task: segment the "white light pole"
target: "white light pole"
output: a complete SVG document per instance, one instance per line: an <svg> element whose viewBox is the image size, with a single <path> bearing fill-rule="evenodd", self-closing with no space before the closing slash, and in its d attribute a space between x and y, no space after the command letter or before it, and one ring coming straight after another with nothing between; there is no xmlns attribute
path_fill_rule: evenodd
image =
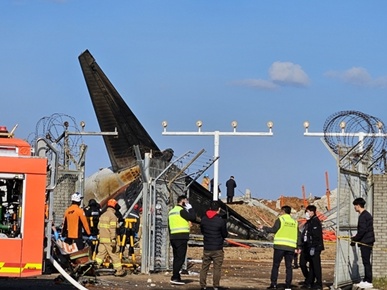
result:
<svg viewBox="0 0 387 290"><path fill-rule="evenodd" d="M170 136L214 136L214 160L215 158L214 167L214 183L213 199L214 201L218 200L218 193L219 175L218 177L219 163L218 165L219 154L220 136L273 136L272 127L273 129L273 122L269 121L267 125L269 129L269 132L236 132L237 125L238 125L236 121L232 121L231 124L233 131L229 132L219 132L221 131L206 132L200 131L203 124L200 120L195 123L198 128L198 132L167 132L167 128L168 124L167 121L163 121L162 125L164 129L161 135Z"/></svg>

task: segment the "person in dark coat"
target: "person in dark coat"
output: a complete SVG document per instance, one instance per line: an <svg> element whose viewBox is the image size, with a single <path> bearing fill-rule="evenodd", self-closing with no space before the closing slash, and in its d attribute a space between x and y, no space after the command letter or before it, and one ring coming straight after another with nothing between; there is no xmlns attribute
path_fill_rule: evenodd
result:
<svg viewBox="0 0 387 290"><path fill-rule="evenodd" d="M101 207L99 203L94 199L90 199L88 203L88 205L84 210L86 216L89 223L90 230L92 236L98 236L99 231L98 230L98 226L99 220L101 213Z"/></svg>
<svg viewBox="0 0 387 290"><path fill-rule="evenodd" d="M86 216L89 223L89 225L91 233L91 238L88 242L91 247L91 251L94 253L97 249L97 245L98 241L97 238L99 233L98 226L99 220L102 213L101 207L99 203L94 199L90 199L88 203L88 205L84 210Z"/></svg>
<svg viewBox="0 0 387 290"><path fill-rule="evenodd" d="M368 289L369 288L373 288L372 281L372 267L371 262L372 248L375 241L374 229L373 224L373 217L365 208L366 201L362 198L356 198L353 202L354 207L355 211L359 213L357 228L357 234L351 238L351 246L353 246L357 243L360 249L363 264L364 268L364 277L363 281L356 285L360 288Z"/></svg>
<svg viewBox="0 0 387 290"><path fill-rule="evenodd" d="M231 176L229 180L226 182L227 194L227 204L232 203L234 195L235 195L235 189L237 186L237 185L234 179L234 176Z"/></svg>
<svg viewBox="0 0 387 290"><path fill-rule="evenodd" d="M218 201L212 201L209 209L201 219L200 227L203 235L203 250L202 267L200 273L200 285L201 289L206 289L207 274L212 261L213 263L213 288L217 290L220 286L221 270L224 258L224 253L223 248L224 240L228 234L226 224L226 220L219 215L221 209Z"/></svg>
<svg viewBox="0 0 387 290"><path fill-rule="evenodd" d="M303 257L302 259L309 263L309 270L305 265L306 263L302 262L302 271L306 279L303 288L310 288L317 289L321 290L323 288L322 281L321 253L324 249L322 226L321 222L316 214L316 206L312 205L308 205L306 208L305 216L307 220L301 235L301 238L303 242L302 253Z"/></svg>

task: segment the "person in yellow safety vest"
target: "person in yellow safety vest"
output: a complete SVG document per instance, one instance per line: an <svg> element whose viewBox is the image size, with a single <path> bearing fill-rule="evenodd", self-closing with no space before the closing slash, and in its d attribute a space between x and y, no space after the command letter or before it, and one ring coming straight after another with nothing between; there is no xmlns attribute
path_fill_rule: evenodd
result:
<svg viewBox="0 0 387 290"><path fill-rule="evenodd" d="M113 199L110 199L107 204L107 210L101 215L98 226L99 232L99 240L98 253L96 257L96 261L97 265L101 265L104 260L106 255L109 255L113 263L113 267L116 271L114 275L119 277L126 276L126 271L122 267L122 266L119 254L117 251L117 246L116 233L118 225L118 219L115 214L117 201Z"/></svg>
<svg viewBox="0 0 387 290"><path fill-rule="evenodd" d="M270 280L271 280L271 285L266 289L277 289L278 270L283 258L285 258L286 273L285 284L285 289L291 289L292 277L292 262L295 250L299 253L299 248L301 245L297 221L290 216L291 210L290 206L285 205L281 207L281 212L279 218L277 219L272 227L259 226L259 228L268 233L274 233L274 240L273 249L274 247L273 261Z"/></svg>
<svg viewBox="0 0 387 290"><path fill-rule="evenodd" d="M188 244L190 229L190 222L196 222L196 214L194 210L188 200L187 196L182 195L177 198L177 203L174 208L169 211L168 222L170 238L170 242L173 250L173 272L170 283L177 285L182 285L186 283L181 280L180 271L185 261Z"/></svg>

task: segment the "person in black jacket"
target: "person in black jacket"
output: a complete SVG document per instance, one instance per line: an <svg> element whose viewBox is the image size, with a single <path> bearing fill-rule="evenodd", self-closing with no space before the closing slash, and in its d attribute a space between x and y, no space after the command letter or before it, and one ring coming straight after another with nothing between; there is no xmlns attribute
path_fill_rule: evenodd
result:
<svg viewBox="0 0 387 290"><path fill-rule="evenodd" d="M357 234L351 238L351 246L355 246L356 242L360 248L361 255L364 268L364 277L363 281L356 285L360 288L368 289L369 288L373 288L372 281L372 267L371 262L372 249L375 239L373 224L373 218L371 214L364 208L366 201L362 198L356 198L353 202L354 207L355 211L359 213L357 229Z"/></svg>
<svg viewBox="0 0 387 290"><path fill-rule="evenodd" d="M300 237L297 223L291 216L291 207L286 205L281 207L280 215L271 227L261 225L257 227L267 233L274 233L274 238L273 247L274 251L273 256L273 261L270 278L270 285L266 289L278 289L277 283L280 264L284 258L285 261L285 266L286 270L285 279L285 290L290 290L293 277L292 261L295 251L299 252L298 248Z"/></svg>
<svg viewBox="0 0 387 290"><path fill-rule="evenodd" d="M94 199L90 199L88 203L88 205L84 210L86 216L89 224L91 234L91 238L88 242L91 246L91 250L93 253L96 251L98 242L97 239L99 233L98 226L99 220L102 213L100 204Z"/></svg>
<svg viewBox="0 0 387 290"><path fill-rule="evenodd" d="M233 198L235 194L235 189L237 186L237 185L234 179L234 176L230 176L230 179L226 182L227 194L227 204L229 204L233 202Z"/></svg>
<svg viewBox="0 0 387 290"><path fill-rule="evenodd" d="M201 220L200 227L204 239L202 265L200 273L200 285L201 289L206 289L207 274L212 260L213 264L213 289L217 290L220 286L221 270L224 258L223 243L228 234L226 224L226 220L219 215L221 209L218 201L212 201L209 208Z"/></svg>
<svg viewBox="0 0 387 290"><path fill-rule="evenodd" d="M323 289L322 280L321 253L324 249L322 226L321 222L316 214L316 206L312 205L308 205L306 208L305 216L307 220L301 235L302 235L303 246L302 251L303 258L309 263L309 269L304 268L304 262L302 267L302 271L306 279L305 284L302 288Z"/></svg>
<svg viewBox="0 0 387 290"><path fill-rule="evenodd" d="M101 207L99 203L94 199L90 199L88 203L88 205L84 210L86 216L89 223L90 230L92 236L98 236L99 231L98 230L98 226L99 220L101 213Z"/></svg>

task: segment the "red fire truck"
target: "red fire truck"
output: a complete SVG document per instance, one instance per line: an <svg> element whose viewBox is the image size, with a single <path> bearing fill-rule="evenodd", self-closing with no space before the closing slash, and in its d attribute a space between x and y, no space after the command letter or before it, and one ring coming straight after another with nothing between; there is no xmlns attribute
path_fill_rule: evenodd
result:
<svg viewBox="0 0 387 290"><path fill-rule="evenodd" d="M0 126L0 247L1 251L0 258L0 276L5 277L25 277L41 275L42 273L44 256L45 218L48 158L35 156L28 142L13 137L16 125L9 134L5 126Z"/></svg>

